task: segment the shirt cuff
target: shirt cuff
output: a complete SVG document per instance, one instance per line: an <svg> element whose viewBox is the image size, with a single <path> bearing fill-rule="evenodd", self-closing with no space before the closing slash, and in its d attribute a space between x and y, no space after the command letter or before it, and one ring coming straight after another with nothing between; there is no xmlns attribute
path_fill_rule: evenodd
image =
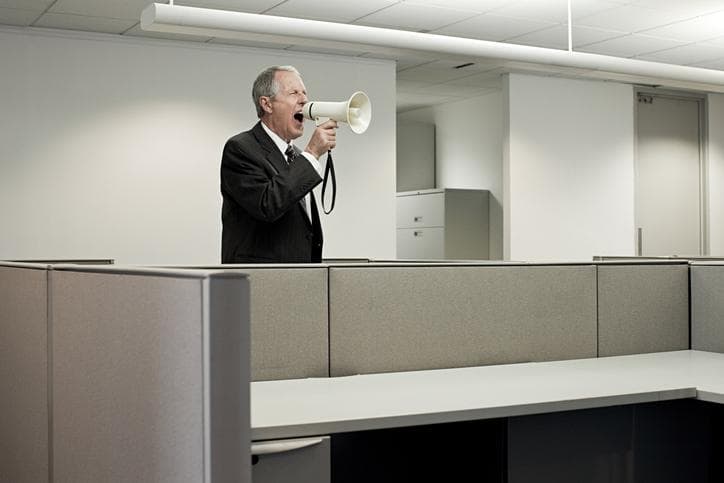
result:
<svg viewBox="0 0 724 483"><path fill-rule="evenodd" d="M323 175L321 165L317 158L315 158L312 154L305 151L304 150L301 154L305 157L320 176L321 178Z"/></svg>

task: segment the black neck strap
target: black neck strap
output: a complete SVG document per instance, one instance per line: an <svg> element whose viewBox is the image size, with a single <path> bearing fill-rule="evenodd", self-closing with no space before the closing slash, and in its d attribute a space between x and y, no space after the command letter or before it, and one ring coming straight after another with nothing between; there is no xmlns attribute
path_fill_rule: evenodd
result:
<svg viewBox="0 0 724 483"><path fill-rule="evenodd" d="M331 150L327 154L327 158L322 188L322 205L324 213L328 215L332 212L335 206L337 188L336 187L336 179ZM325 196L328 180L331 173L331 188L331 205L328 211L326 207L326 198Z"/></svg>

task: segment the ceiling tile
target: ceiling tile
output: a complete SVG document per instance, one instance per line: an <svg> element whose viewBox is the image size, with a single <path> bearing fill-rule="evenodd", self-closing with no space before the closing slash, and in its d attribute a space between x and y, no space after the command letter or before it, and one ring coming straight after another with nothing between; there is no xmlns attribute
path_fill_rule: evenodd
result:
<svg viewBox="0 0 724 483"><path fill-rule="evenodd" d="M407 29L412 30L432 30L477 15L475 12L440 7L429 5L423 5L407 2L396 4L356 20L354 23L365 25Z"/></svg>
<svg viewBox="0 0 724 483"><path fill-rule="evenodd" d="M458 79L448 81L449 84L480 88L499 87L501 84L501 76L508 71L503 66L489 71Z"/></svg>
<svg viewBox="0 0 724 483"><path fill-rule="evenodd" d="M720 38L711 39L706 41L705 44L721 47L724 47L724 37L718 37Z"/></svg>
<svg viewBox="0 0 724 483"><path fill-rule="evenodd" d="M495 9L493 13L505 16L547 21L563 23L567 23L568 13L567 0L515 0L500 8ZM620 4L611 1L603 0L572 0L572 18L575 19L620 6Z"/></svg>
<svg viewBox="0 0 724 483"><path fill-rule="evenodd" d="M28 26L33 23L36 18L40 15L41 11L0 7L0 24L19 26Z"/></svg>
<svg viewBox="0 0 724 483"><path fill-rule="evenodd" d="M508 40L508 42L519 44L568 50L568 29L566 25L557 25L557 26L516 37ZM584 45L626 35L625 33L587 27L578 27L574 26L572 30L574 48Z"/></svg>
<svg viewBox="0 0 724 483"><path fill-rule="evenodd" d="M632 34L621 37L592 44L581 47L578 50L585 52L622 57L629 57L685 45L684 43L669 39L665 39L638 34Z"/></svg>
<svg viewBox="0 0 724 483"><path fill-rule="evenodd" d="M13 8L27 10L34 10L41 11L45 10L48 6L52 4L54 0L0 0L0 7L5 8Z"/></svg>
<svg viewBox="0 0 724 483"><path fill-rule="evenodd" d="M430 5L471 11L479 13L484 13L503 6L511 2L508 0L414 0L415 3L425 5Z"/></svg>
<svg viewBox="0 0 724 483"><path fill-rule="evenodd" d="M139 24L138 24L126 32L122 33L127 36L150 38L154 38L200 42L205 42L210 40L210 37L207 37L195 35L189 35L169 33L162 32L146 31L141 29Z"/></svg>
<svg viewBox="0 0 724 483"><path fill-rule="evenodd" d="M484 14L437 30L433 33L479 39L498 41L507 39L550 27L554 25L553 23L526 19L507 17L491 14Z"/></svg>
<svg viewBox="0 0 724 483"><path fill-rule="evenodd" d="M724 3L720 0L688 0L684 1L680 0L634 0L629 3L639 6L654 8L675 12L680 15L682 19L695 17L701 15L717 11L724 10Z"/></svg>
<svg viewBox="0 0 724 483"><path fill-rule="evenodd" d="M332 55L357 56L364 52L361 50L353 50L337 48L318 47L314 46L294 45L286 49L292 51L296 51L327 54Z"/></svg>
<svg viewBox="0 0 724 483"><path fill-rule="evenodd" d="M724 59L719 59L719 60L703 62L695 64L692 66L710 69L720 70L724 70Z"/></svg>
<svg viewBox="0 0 724 483"><path fill-rule="evenodd" d="M679 22L658 28L647 30L647 34L661 37L665 37L688 42L697 42L721 37L724 32L724 11L706 15L689 20Z"/></svg>
<svg viewBox="0 0 724 483"><path fill-rule="evenodd" d="M343 1L333 2L321 2L318 0L288 0L270 9L265 12L266 14L327 21L338 22L350 22L354 20L396 3L399 0L366 0L363 2Z"/></svg>
<svg viewBox="0 0 724 483"><path fill-rule="evenodd" d="M391 60L395 60L397 64L397 69L398 71L412 67L429 63L436 59L436 57L432 55L415 55L369 52L361 55L363 57Z"/></svg>
<svg viewBox="0 0 724 483"><path fill-rule="evenodd" d="M122 33L135 25L138 21L97 17L92 17L66 14L46 13L37 21L32 25L38 27L44 27L65 29L109 33Z"/></svg>
<svg viewBox="0 0 724 483"><path fill-rule="evenodd" d="M586 26L628 32L638 32L671 23L680 20L680 16L673 12L642 7L631 5L623 5L614 8L580 18L578 21L578 26Z"/></svg>
<svg viewBox="0 0 724 483"><path fill-rule="evenodd" d="M121 19L131 19L136 21L140 21L140 14L145 7L153 2L153 0L140 0L106 1L72 0L57 0L48 11L50 13L72 14L85 16L98 17L105 17Z"/></svg>
<svg viewBox="0 0 724 483"><path fill-rule="evenodd" d="M247 47L257 48L272 49L286 49L292 47L292 45L286 45L267 42L260 41L246 40L235 39L217 38L213 38L207 42L211 44L235 45Z"/></svg>
<svg viewBox="0 0 724 483"><path fill-rule="evenodd" d="M176 0L174 3L178 5L190 6L213 9L245 12L252 13L261 13L279 4L282 0L198 0Z"/></svg>
<svg viewBox="0 0 724 483"><path fill-rule="evenodd" d="M398 79L396 83L396 90L399 92L423 92L424 88L435 84L427 82L407 80L403 79Z"/></svg>
<svg viewBox="0 0 724 483"><path fill-rule="evenodd" d="M686 65L703 62L724 59L724 48L722 48L700 44L690 44L670 49L638 56L638 58L651 61Z"/></svg>
<svg viewBox="0 0 724 483"><path fill-rule="evenodd" d="M408 80L422 82L437 83L460 78L475 74L475 71L467 71L464 69L455 69L450 67L444 68L439 66L434 61L432 63L399 71L396 78L403 80Z"/></svg>

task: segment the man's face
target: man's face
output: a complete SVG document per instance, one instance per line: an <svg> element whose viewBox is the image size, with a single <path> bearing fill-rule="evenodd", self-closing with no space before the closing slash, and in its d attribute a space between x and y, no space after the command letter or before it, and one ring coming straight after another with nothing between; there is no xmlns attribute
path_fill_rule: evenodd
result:
<svg viewBox="0 0 724 483"><path fill-rule="evenodd" d="M302 107L307 102L306 89L300 76L293 72L285 71L279 71L274 75L278 86L278 91L274 97L270 98L262 97L262 105L266 113L265 120L268 127L287 142L300 137L303 133L303 122Z"/></svg>

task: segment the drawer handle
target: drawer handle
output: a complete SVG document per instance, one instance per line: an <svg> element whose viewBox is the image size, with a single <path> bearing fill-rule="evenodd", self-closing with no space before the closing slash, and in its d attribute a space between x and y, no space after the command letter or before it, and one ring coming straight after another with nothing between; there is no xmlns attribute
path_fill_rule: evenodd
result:
<svg viewBox="0 0 724 483"><path fill-rule="evenodd" d="M412 219L414 219L414 222L421 222L423 221L423 217L421 216L416 216Z"/></svg>
<svg viewBox="0 0 724 483"><path fill-rule="evenodd" d="M413 233L415 237L422 237L424 232L422 231L414 231Z"/></svg>
<svg viewBox="0 0 724 483"><path fill-rule="evenodd" d="M262 442L256 443L252 443L251 448L251 452L253 456L281 453L301 449L319 444L323 442L324 438L307 438L288 441Z"/></svg>

